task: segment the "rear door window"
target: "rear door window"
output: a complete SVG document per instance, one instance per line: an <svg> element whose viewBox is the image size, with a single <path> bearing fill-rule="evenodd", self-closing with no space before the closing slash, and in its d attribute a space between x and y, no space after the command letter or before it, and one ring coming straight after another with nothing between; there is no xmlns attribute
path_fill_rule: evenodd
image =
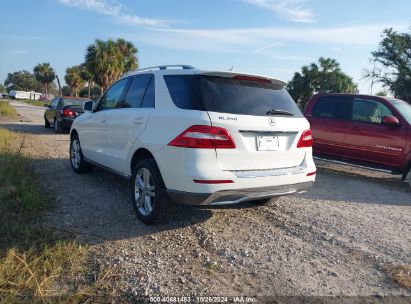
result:
<svg viewBox="0 0 411 304"><path fill-rule="evenodd" d="M151 79L145 93L141 106L141 108L154 108L155 106L155 92L154 77L151 77Z"/></svg>
<svg viewBox="0 0 411 304"><path fill-rule="evenodd" d="M132 81L130 85L123 101L117 104L116 108L140 108L144 98L147 93L149 84L154 76L148 74L146 75L140 75L133 77Z"/></svg>
<svg viewBox="0 0 411 304"><path fill-rule="evenodd" d="M335 96L324 96L318 98L313 108L312 115L315 117L327 118L332 119L347 119L347 115L348 103L351 99L351 97Z"/></svg>
<svg viewBox="0 0 411 304"><path fill-rule="evenodd" d="M246 80L212 76L196 75L169 75L164 77L172 99L176 106L180 108L196 110L245 115L261 116L276 115L286 116L303 117L301 112L287 91L277 84Z"/></svg>

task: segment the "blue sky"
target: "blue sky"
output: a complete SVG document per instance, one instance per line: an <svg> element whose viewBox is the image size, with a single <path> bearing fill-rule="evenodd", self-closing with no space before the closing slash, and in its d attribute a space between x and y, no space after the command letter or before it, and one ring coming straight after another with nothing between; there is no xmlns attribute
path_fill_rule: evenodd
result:
<svg viewBox="0 0 411 304"><path fill-rule="evenodd" d="M285 80L290 80L294 72L323 56L337 58L345 72L354 78L362 93L369 93L369 84L362 77L363 69L371 67L369 60L371 51L376 50L383 29L389 27L405 32L411 25L411 0L347 0L343 1L325 0L137 0L43 0L34 1L14 0L3 2L0 20L0 82L4 81L8 72L25 69L31 71L36 63L49 62L63 80L66 67L84 62L85 48L97 38L104 39L121 37L133 42L139 49L138 55L141 67L163 64L183 63L206 69L228 69L234 66L235 70L272 76Z"/></svg>

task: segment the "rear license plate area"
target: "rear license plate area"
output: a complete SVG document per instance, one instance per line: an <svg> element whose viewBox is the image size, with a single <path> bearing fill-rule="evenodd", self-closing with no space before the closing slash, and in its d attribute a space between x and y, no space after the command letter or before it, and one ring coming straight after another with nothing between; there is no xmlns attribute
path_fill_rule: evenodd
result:
<svg viewBox="0 0 411 304"><path fill-rule="evenodd" d="M257 145L257 150L260 151L276 151L280 149L279 140L278 136L258 136L256 137Z"/></svg>

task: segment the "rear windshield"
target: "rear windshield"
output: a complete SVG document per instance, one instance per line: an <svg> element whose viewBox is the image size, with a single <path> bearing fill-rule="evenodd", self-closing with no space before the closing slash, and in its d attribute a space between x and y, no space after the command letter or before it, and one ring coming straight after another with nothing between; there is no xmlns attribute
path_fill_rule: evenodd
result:
<svg viewBox="0 0 411 304"><path fill-rule="evenodd" d="M73 99L75 98L71 99L72 98L68 99L65 99L64 97L63 102L63 106L82 106L86 101L90 101L89 100L81 99Z"/></svg>
<svg viewBox="0 0 411 304"><path fill-rule="evenodd" d="M190 75L166 75L164 77L172 99L176 106L180 108L185 109L235 114L261 116L284 116L303 117L301 112L287 91L280 86L275 84L253 81L212 76Z"/></svg>

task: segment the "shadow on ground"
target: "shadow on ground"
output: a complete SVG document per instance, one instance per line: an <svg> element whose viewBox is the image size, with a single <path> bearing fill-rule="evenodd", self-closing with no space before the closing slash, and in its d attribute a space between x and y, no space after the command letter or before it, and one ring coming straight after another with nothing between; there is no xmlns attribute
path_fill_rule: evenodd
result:
<svg viewBox="0 0 411 304"><path fill-rule="evenodd" d="M59 133L60 134L55 133L54 129L50 128L45 128L44 125L21 122L22 123L2 123L0 126L8 129L15 132L20 133L26 134L47 135L55 135L64 134L68 135L68 130L67 132Z"/></svg>

